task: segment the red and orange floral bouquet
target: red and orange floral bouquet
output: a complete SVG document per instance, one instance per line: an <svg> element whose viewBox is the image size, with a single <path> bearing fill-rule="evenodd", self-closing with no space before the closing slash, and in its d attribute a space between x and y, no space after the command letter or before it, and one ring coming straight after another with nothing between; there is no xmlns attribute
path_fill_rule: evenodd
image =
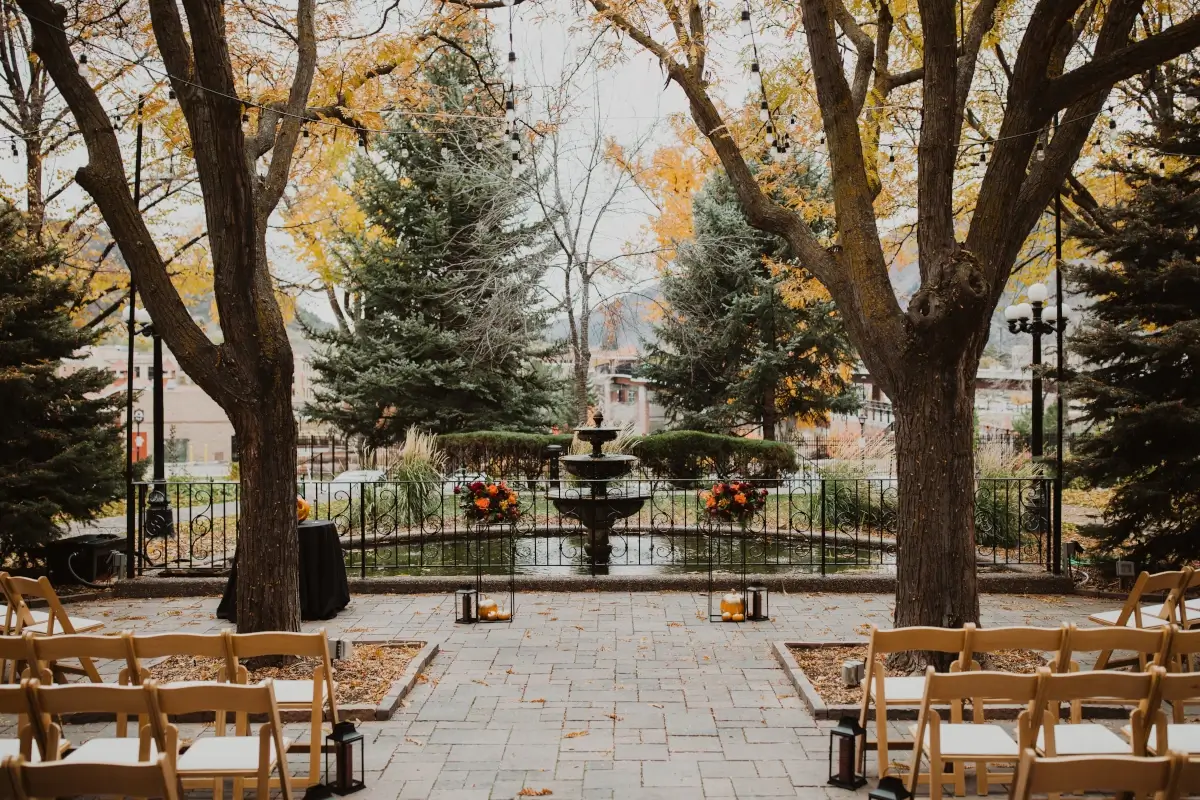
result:
<svg viewBox="0 0 1200 800"><path fill-rule="evenodd" d="M455 486L454 493L460 497L459 506L465 518L471 521L482 523L496 523L515 522L521 515L518 503L519 496L503 482L496 483L476 481L464 486Z"/></svg>
<svg viewBox="0 0 1200 800"><path fill-rule="evenodd" d="M756 488L752 483L744 481L717 482L712 489L701 493L700 498L704 505L705 512L711 520L725 522L735 522L744 528L753 518L760 511L765 507L768 493L765 488Z"/></svg>

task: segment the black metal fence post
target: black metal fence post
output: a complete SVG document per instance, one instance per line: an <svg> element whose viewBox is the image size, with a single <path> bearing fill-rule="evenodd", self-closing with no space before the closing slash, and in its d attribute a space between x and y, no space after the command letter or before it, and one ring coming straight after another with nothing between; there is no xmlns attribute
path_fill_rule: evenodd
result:
<svg viewBox="0 0 1200 800"><path fill-rule="evenodd" d="M826 576L826 555L827 551L826 540L826 497L825 478L819 478L820 486L820 520L821 542L821 575Z"/></svg>

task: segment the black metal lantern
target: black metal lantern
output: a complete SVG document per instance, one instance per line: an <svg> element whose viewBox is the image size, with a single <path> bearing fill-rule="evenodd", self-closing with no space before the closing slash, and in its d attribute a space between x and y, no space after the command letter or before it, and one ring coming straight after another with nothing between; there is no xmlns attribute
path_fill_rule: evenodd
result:
<svg viewBox="0 0 1200 800"><path fill-rule="evenodd" d="M765 621L769 619L769 592L765 586L747 586L745 597L745 620L750 621Z"/></svg>
<svg viewBox="0 0 1200 800"><path fill-rule="evenodd" d="M902 779L895 776L886 776L881 779L877 788L869 792L868 797L872 800L908 800L914 796L909 792Z"/></svg>
<svg viewBox="0 0 1200 800"><path fill-rule="evenodd" d="M841 718L838 723L830 732L829 769L830 775L828 784L841 788L855 790L866 784L865 769L865 747L860 752L859 743L860 739L865 739L865 730L855 717L847 716Z"/></svg>
<svg viewBox="0 0 1200 800"><path fill-rule="evenodd" d="M479 620L478 606L479 594L476 588L461 588L455 591L456 623L463 624L474 624Z"/></svg>
<svg viewBox="0 0 1200 800"><path fill-rule="evenodd" d="M325 769L324 780L326 787L338 795L346 795L365 788L364 737L351 721L342 721L335 724L331 733L326 736ZM331 774L331 754L333 758L333 774Z"/></svg>

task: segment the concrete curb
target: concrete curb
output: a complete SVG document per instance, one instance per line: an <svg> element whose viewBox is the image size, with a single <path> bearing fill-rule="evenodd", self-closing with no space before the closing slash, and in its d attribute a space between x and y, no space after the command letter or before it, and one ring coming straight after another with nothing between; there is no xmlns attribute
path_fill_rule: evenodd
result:
<svg viewBox="0 0 1200 800"><path fill-rule="evenodd" d="M705 573L646 575L518 575L518 590L539 591L707 591L710 577ZM895 575L857 574L819 576L764 574L747 575L748 582L767 586L770 590L797 593L893 594L896 588ZM144 577L115 583L112 597L129 598L181 597L221 595L225 587L226 578L166 578ZM350 590L356 594L413 594L450 592L474 581L474 576L383 576L350 579ZM980 592L1000 594L1070 594L1074 590L1069 577L1039 573L1015 571L979 574ZM507 588L507 576L483 576L483 588L495 591ZM715 585L725 586L733 575L714 572Z"/></svg>
<svg viewBox="0 0 1200 800"><path fill-rule="evenodd" d="M390 719L402 701L411 691L418 681L418 677L431 662L440 649L441 640L431 640L424 643L419 653L410 661L401 677L392 682L387 694L377 705L363 704L348 704L340 707L341 718L357 721L381 721ZM407 640L356 640L355 645L369 645L394 646L415 643Z"/></svg>

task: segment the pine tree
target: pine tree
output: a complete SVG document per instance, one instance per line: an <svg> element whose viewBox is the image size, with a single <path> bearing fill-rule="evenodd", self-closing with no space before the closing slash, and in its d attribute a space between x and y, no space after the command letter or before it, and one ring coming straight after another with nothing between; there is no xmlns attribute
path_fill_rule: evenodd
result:
<svg viewBox="0 0 1200 800"><path fill-rule="evenodd" d="M1189 105L1178 93L1166 100L1170 113L1159 117L1153 133L1135 141L1153 154L1148 164L1135 161L1107 165L1121 174L1128 191L1127 200L1097 213L1091 224L1077 226L1073 232L1101 262L1077 266L1070 274L1073 286L1089 297L1082 328L1071 340L1072 350L1087 364L1070 384L1074 400L1080 403L1089 432L1074 446L1072 471L1091 485L1115 489L1100 523L1083 528L1084 533L1100 538L1103 547L1148 564L1173 563L1200 557L1200 238L1197 234L1200 206L1200 119L1196 112L1197 74L1190 74L1188 82L1175 86L1194 94Z"/></svg>
<svg viewBox="0 0 1200 800"><path fill-rule="evenodd" d="M547 426L558 399L556 382L541 361L545 354L538 344L547 316L540 306L537 285L548 261L544 226L527 223L531 182L514 180L507 143L495 138L497 121L472 118L482 93L475 64L455 51L442 51L426 68L426 79L436 92L439 110L463 117L402 117L378 143L378 154L358 161L353 193L370 226L369 233L343 242L350 294L356 297L352 330L316 335L328 346L313 363L320 379L310 413L376 446L401 440L411 424L438 433L482 429L530 430Z"/></svg>
<svg viewBox="0 0 1200 800"><path fill-rule="evenodd" d="M654 382L656 394L678 427L724 433L746 424L761 425L764 438L775 439L780 420L793 416L805 421L820 421L831 411L852 411L856 406L844 367L850 360L850 344L835 309L826 296L789 297L788 284L805 283L796 268L772 269L791 258L785 243L777 237L757 231L748 225L724 172L711 176L693 201L694 239L681 247L674 269L662 277L661 288L669 313L656 329L657 341L650 346L643 373ZM815 192L815 185L798 188Z"/></svg>
<svg viewBox="0 0 1200 800"><path fill-rule="evenodd" d="M30 551L58 536L62 521L93 519L104 505L125 495L124 442L120 421L121 395L100 396L100 392L111 383L112 373L98 368L72 368L69 361L98 338L98 331L73 327L68 310L78 298L69 283L51 274L59 267L58 254L38 247L23 235L24 225L15 210L0 211L0 409L0 555L24 560Z"/></svg>

